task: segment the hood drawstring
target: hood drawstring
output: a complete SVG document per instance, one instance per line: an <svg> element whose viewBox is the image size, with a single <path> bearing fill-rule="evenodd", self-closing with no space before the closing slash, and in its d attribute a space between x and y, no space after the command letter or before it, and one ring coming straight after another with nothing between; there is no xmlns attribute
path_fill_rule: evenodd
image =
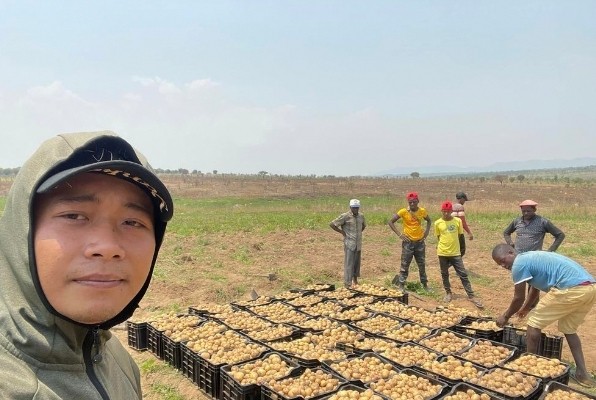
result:
<svg viewBox="0 0 596 400"><path fill-rule="evenodd" d="M92 330L93 339L92 348L92 362L95 364L99 363L102 361L103 357L100 353L100 345L99 328L95 326Z"/></svg>

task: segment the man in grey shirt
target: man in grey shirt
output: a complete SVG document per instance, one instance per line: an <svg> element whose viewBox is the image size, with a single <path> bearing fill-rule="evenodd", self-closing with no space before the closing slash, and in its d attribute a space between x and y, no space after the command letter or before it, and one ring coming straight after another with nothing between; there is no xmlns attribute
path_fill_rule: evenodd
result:
<svg viewBox="0 0 596 400"><path fill-rule="evenodd" d="M344 245L344 287L349 288L358 284L358 279L360 273L362 238L362 233L366 226L366 222L363 214L359 213L360 207L360 201L357 199L351 199L349 205L351 210L342 214L335 219L329 224L332 229L342 234Z"/></svg>
<svg viewBox="0 0 596 400"><path fill-rule="evenodd" d="M555 238L548 251L555 252L565 238L565 234L549 220L536 214L536 206L539 204L532 200L524 200L520 205L522 215L514 219L503 232L506 243L514 247L517 253L521 253L529 251L542 250L544 239L547 232ZM511 239L512 232L516 232L515 242Z"/></svg>

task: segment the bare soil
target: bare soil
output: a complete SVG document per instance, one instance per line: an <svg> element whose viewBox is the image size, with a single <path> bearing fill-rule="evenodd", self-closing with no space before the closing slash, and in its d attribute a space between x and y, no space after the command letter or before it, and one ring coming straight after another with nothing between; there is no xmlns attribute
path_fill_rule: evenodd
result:
<svg viewBox="0 0 596 400"><path fill-rule="evenodd" d="M340 284L343 264L343 253L341 236L326 226L319 229L294 232L279 231L266 235L238 232L234 234L209 235L209 243L199 257L193 253L193 239L167 235L159 262L167 276L155 278L135 317L140 319L175 303L182 308L208 303L224 303L248 298L251 288L261 295L273 294L298 286L305 276L327 277L326 282ZM452 198L456 191L465 190L474 200L466 204L466 209L475 237L468 245L464 261L471 274L473 287L484 304L486 314L496 316L508 306L513 290L509 272L495 265L490 256L490 249L502 240L501 231L509 221L493 231L482 231L474 227L474 212L489 207L508 211L515 208L520 200L531 198L545 205L539 212L567 202L569 207L586 207L594 218L593 200L596 189L590 186L583 187L522 185L507 185L468 182L420 181L414 187L423 194L421 204L438 204L446 198ZM396 207L402 205L401 196L414 185L412 181L375 181L353 182L346 180L331 180L326 183L312 181L236 180L227 178L219 181L211 179L189 182L178 179L167 182L176 197L209 197L230 196L279 197L312 196L325 194L346 195L347 200L356 193L396 195ZM361 282L386 286L398 271L401 248L389 239L393 234L387 226L371 226L364 233ZM146 400L164 398L154 391L156 384L173 386L187 399L204 397L193 383L172 369L173 373L143 373L143 386ZM443 292L436 253L436 240L429 238L427 245L427 271L435 296L410 297L410 304L432 309L441 303ZM579 335L582 341L588 369L596 373L596 320L594 310L580 328ZM460 281L452 271L451 281L455 295L453 302L472 311L476 308L468 301ZM573 227L560 227L569 232L563 246L578 241L595 245L590 232L574 231ZM153 357L149 352L139 352L129 350L139 365ZM596 260L592 257L577 260L596 276ZM247 248L249 262L230 256L239 247ZM408 279L418 281L417 266L413 261ZM115 329L115 334L126 344L126 331ZM566 342L563 351L563 360L572 361ZM277 274L278 280L269 281L266 275L273 272ZM556 326L550 326L546 332L557 334ZM513 319L512 323L523 325L523 321ZM366 203L361 210L366 216ZM557 215L548 214L555 221ZM386 210L389 216L394 210Z"/></svg>

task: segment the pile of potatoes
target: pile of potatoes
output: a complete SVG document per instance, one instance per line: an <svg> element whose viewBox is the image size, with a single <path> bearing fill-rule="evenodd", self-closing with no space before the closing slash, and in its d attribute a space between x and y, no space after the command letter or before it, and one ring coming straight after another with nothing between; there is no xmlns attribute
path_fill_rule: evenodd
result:
<svg viewBox="0 0 596 400"><path fill-rule="evenodd" d="M157 317L153 319L150 323L156 330L161 331L167 336L171 337L175 331L176 332L180 331L188 327L194 327L203 321L199 316L195 315L180 315L169 313Z"/></svg>
<svg viewBox="0 0 596 400"><path fill-rule="evenodd" d="M194 309L205 313L213 315L218 314L225 313L229 311L234 310L234 307L230 304L200 304L190 307Z"/></svg>
<svg viewBox="0 0 596 400"><path fill-rule="evenodd" d="M271 354L262 359L256 360L257 361L232 366L229 373L231 377L243 386L246 386L254 384L260 384L274 380L280 379L288 375L294 367L289 364L277 354Z"/></svg>
<svg viewBox="0 0 596 400"><path fill-rule="evenodd" d="M457 324L462 318L458 315L453 313L439 312L432 312L424 310L415 314L410 318L413 321L432 328L444 328L452 326Z"/></svg>
<svg viewBox="0 0 596 400"><path fill-rule="evenodd" d="M469 362L462 361L452 356L448 356L441 360L426 361L420 366L424 369L442 376L453 381L460 381L458 380L468 381L473 378L477 378L482 371Z"/></svg>
<svg viewBox="0 0 596 400"><path fill-rule="evenodd" d="M294 329L292 327L282 324L277 324L268 327L262 330L251 330L246 333L250 338L254 340L265 341L270 341L287 337L291 336L294 332Z"/></svg>
<svg viewBox="0 0 596 400"><path fill-rule="evenodd" d="M425 362L434 360L437 356L437 354L430 351L421 346L412 344L406 344L398 347L385 350L381 355L400 365L407 367L418 365L418 366Z"/></svg>
<svg viewBox="0 0 596 400"><path fill-rule="evenodd" d="M351 298L355 296L355 293L348 289L343 287L341 288L334 290L336 291L331 291L321 292L320 295L328 299L339 300L341 300Z"/></svg>
<svg viewBox="0 0 596 400"><path fill-rule="evenodd" d="M300 328L308 330L320 331L331 328L335 326L339 326L341 324L338 322L325 317L312 317L314 318L309 318L303 321L300 321L294 324Z"/></svg>
<svg viewBox="0 0 596 400"><path fill-rule="evenodd" d="M464 349L472 343L472 339L460 336L453 332L444 330L437 334L423 339L419 343L440 353L447 355L455 353Z"/></svg>
<svg viewBox="0 0 596 400"><path fill-rule="evenodd" d="M443 400L490 400L491 396L485 393L481 393L474 391L476 390L469 389L465 390L462 390L444 397Z"/></svg>
<svg viewBox="0 0 596 400"><path fill-rule="evenodd" d="M358 285L356 290L363 293L370 295L384 297L399 297L403 295L403 292L392 288L388 288L380 287L375 285L363 283L363 284Z"/></svg>
<svg viewBox="0 0 596 400"><path fill-rule="evenodd" d="M313 342L326 347L335 347L336 343L352 344L358 340L362 339L364 335L350 328L344 324L339 324L316 334L308 333L304 337L310 337Z"/></svg>
<svg viewBox="0 0 596 400"><path fill-rule="evenodd" d="M400 326L396 328L387 331L382 335L398 341L404 342L411 341L417 341L427 336L431 333L431 329L417 324L409 323L405 323Z"/></svg>
<svg viewBox="0 0 596 400"><path fill-rule="evenodd" d="M376 302L367 306L371 311L382 313L386 313L395 316L400 315L403 311L409 307L403 303L395 300L388 300L380 302Z"/></svg>
<svg viewBox="0 0 596 400"><path fill-rule="evenodd" d="M285 291L278 294L274 297L274 299L279 300L291 300L302 296L302 293L297 292L293 291Z"/></svg>
<svg viewBox="0 0 596 400"><path fill-rule="evenodd" d="M479 377L470 379L469 383L494 391L504 394L510 397L526 397L534 392L538 384L538 380L535 377L518 372L499 368L495 368L490 370L486 373Z"/></svg>
<svg viewBox="0 0 596 400"><path fill-rule="evenodd" d="M320 369L306 369L302 374L296 377L291 377L269 383L266 385L274 392L290 399L300 396L306 399L318 396L335 391L341 383L339 379L328 373Z"/></svg>
<svg viewBox="0 0 596 400"><path fill-rule="evenodd" d="M354 390L350 389L343 389L330 396L329 400L383 400L382 397L374 393L372 389L367 389L363 391Z"/></svg>
<svg viewBox="0 0 596 400"><path fill-rule="evenodd" d="M498 345L486 340L478 340L471 348L459 355L463 358L486 367L493 367L509 359L513 353L513 350L507 347Z"/></svg>
<svg viewBox="0 0 596 400"><path fill-rule="evenodd" d="M237 311L227 315L223 318L221 320L233 329L236 329L248 331L253 331L267 329L272 325L271 323L246 311Z"/></svg>
<svg viewBox="0 0 596 400"><path fill-rule="evenodd" d="M373 314L367 310L364 306L357 306L352 308L348 308L342 311L335 313L330 313L329 317L344 321L358 321L369 317Z"/></svg>
<svg viewBox="0 0 596 400"><path fill-rule="evenodd" d="M253 300L243 300L235 302L236 305L241 306L253 306L267 304L274 300L273 299L273 298L266 296L260 296Z"/></svg>
<svg viewBox="0 0 596 400"><path fill-rule="evenodd" d="M340 300L341 305L346 306L356 306L360 305L365 306L375 301L375 298L371 296L365 295L363 296L356 296L352 298L344 299Z"/></svg>
<svg viewBox="0 0 596 400"><path fill-rule="evenodd" d="M287 303L295 307L311 306L312 305L320 302L324 299L316 295L306 295L308 296L304 296L300 297L287 301Z"/></svg>
<svg viewBox="0 0 596 400"><path fill-rule="evenodd" d="M397 343L392 341L380 338L364 338L353 343L353 347L357 349L368 351L372 351L377 353L381 353L386 350L398 347Z"/></svg>
<svg viewBox="0 0 596 400"><path fill-rule="evenodd" d="M187 342L187 347L212 364L232 364L255 358L267 350L264 346L249 341L244 337L233 331L229 330L211 336L192 341Z"/></svg>
<svg viewBox="0 0 596 400"><path fill-rule="evenodd" d="M353 323L353 325L366 331L372 333L377 334L385 332L393 328L397 327L400 323L400 321L394 318L382 315L375 315L373 317Z"/></svg>
<svg viewBox="0 0 596 400"><path fill-rule="evenodd" d="M334 350L328 347L313 342L310 337L304 337L299 339L288 341L273 342L269 343L269 346L278 351L286 352L305 360L317 360L321 361L328 360L342 360L346 358L346 354L343 352L338 350Z"/></svg>
<svg viewBox="0 0 596 400"><path fill-rule="evenodd" d="M464 325L463 328L466 328L466 333L470 334L474 334L477 330L488 331L496 331L503 330L496 323L496 322L491 320L489 321L474 321L467 325Z"/></svg>
<svg viewBox="0 0 596 400"><path fill-rule="evenodd" d="M546 394L543 400L590 400L590 398L580 393L576 392L572 392L559 389L556 389Z"/></svg>
<svg viewBox="0 0 596 400"><path fill-rule="evenodd" d="M340 312L344 307L340 304L333 302L322 302L310 306L304 307L301 311L312 316L329 316L336 313Z"/></svg>
<svg viewBox="0 0 596 400"><path fill-rule="evenodd" d="M527 353L522 355L513 361L506 363L504 367L543 378L555 378L561 376L567 368L567 366L563 364L558 360L544 357L539 357L533 354Z"/></svg>
<svg viewBox="0 0 596 400"><path fill-rule="evenodd" d="M379 393L388 397L393 400L422 400L432 398L438 395L442 390L444 386L436 384L425 378L412 374L402 372L392 376L387 379L382 379L376 382L370 383L370 388Z"/></svg>
<svg viewBox="0 0 596 400"><path fill-rule="evenodd" d="M377 357L369 356L365 356L358 358L354 358L337 362L330 364L330 367L336 372L344 378L349 381L359 380L365 383L369 383L377 381L381 379L387 379L392 375L397 373L397 372L390 363L383 361Z"/></svg>
<svg viewBox="0 0 596 400"><path fill-rule="evenodd" d="M305 289L308 290L321 291L325 292L330 291L328 290L332 288L332 285L324 283L318 283L314 284L311 284L307 285Z"/></svg>

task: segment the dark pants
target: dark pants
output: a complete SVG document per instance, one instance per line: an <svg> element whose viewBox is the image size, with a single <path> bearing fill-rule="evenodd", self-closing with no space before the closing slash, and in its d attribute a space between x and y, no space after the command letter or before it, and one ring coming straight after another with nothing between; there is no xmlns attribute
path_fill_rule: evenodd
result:
<svg viewBox="0 0 596 400"><path fill-rule="evenodd" d="M398 284L405 284L409 273L409 267L413 258L415 259L419 269L420 282L425 285L428 281L425 269L425 240L422 240L414 242L402 241L402 248L400 272L398 278Z"/></svg>
<svg viewBox="0 0 596 400"><path fill-rule="evenodd" d="M450 266L453 266L456 273L459 277L466 292L469 297L473 297L474 293L468 276L467 271L464 266L463 261L461 256L439 256L439 262L443 284L444 288L447 293L451 293L451 288L449 278L449 270Z"/></svg>
<svg viewBox="0 0 596 400"><path fill-rule="evenodd" d="M346 246L344 246L344 251L345 255L344 260L344 287L350 287L354 278L358 278L360 276L361 254L361 250L351 250Z"/></svg>

